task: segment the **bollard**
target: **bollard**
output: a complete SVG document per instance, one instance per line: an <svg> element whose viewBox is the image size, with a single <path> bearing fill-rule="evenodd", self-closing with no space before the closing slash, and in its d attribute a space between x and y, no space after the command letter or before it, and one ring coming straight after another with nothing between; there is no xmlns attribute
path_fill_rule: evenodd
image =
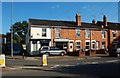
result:
<svg viewBox="0 0 120 78"><path fill-rule="evenodd" d="M0 56L0 67L5 67L5 56L6 55L2 54Z"/></svg>
<svg viewBox="0 0 120 78"><path fill-rule="evenodd" d="M42 64L43 66L47 66L47 55L45 54L43 54L42 59Z"/></svg>

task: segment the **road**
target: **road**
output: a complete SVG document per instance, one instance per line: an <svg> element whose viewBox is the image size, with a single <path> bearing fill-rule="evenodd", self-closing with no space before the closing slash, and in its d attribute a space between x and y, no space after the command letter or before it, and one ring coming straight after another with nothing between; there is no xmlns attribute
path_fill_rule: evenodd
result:
<svg viewBox="0 0 120 78"><path fill-rule="evenodd" d="M39 58L32 60L11 59L6 59L6 63L7 67L5 68L3 68L3 73L2 71L3 77L8 76L64 76L62 77L67 76L71 77L76 76L83 78L95 78L112 77L110 78L117 77L115 78L120 77L120 58L116 57L88 57L87 59L85 58L81 58L69 56L70 57L52 57L48 58L48 66L44 67L40 65L42 65L41 58Z"/></svg>

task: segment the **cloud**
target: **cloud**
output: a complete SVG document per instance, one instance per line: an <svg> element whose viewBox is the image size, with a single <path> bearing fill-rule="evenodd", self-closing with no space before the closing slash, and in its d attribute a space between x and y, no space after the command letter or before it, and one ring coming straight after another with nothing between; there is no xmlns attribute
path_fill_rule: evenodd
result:
<svg viewBox="0 0 120 78"><path fill-rule="evenodd" d="M57 5L50 7L54 9L55 8L59 8L60 6L61 5Z"/></svg>

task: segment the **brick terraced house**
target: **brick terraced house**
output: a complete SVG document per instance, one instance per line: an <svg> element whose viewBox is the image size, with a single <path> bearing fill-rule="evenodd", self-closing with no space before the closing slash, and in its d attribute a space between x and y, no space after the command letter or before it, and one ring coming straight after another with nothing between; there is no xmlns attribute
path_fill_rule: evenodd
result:
<svg viewBox="0 0 120 78"><path fill-rule="evenodd" d="M103 18L104 21L102 22L103 21L99 21L98 20L97 25L101 26L105 26L103 27L107 29L107 33L108 41L107 39L108 46L107 44L107 49L110 50L120 47L120 23L116 23L110 22L107 21L107 17L105 15Z"/></svg>
<svg viewBox="0 0 120 78"><path fill-rule="evenodd" d="M112 41L110 38L111 38L111 33L113 36L113 30L112 28L114 28L114 23L111 23L107 22L107 18L105 15L103 18L103 22L99 21L96 23L95 19L92 20L92 23L81 22L81 18L80 14L76 14L76 21L70 21L52 20L34 19L29 19L28 33L27 33L26 37L27 53L28 51L30 55L35 55L39 54L39 49L43 46L55 46L61 49L65 49L68 52L73 52L73 53L78 51L82 49L82 50L86 51L91 50L99 50L108 48L108 45L110 45ZM110 26L110 27L108 26L109 24ZM118 24L117 26L119 27ZM113 24L113 27L112 26Z"/></svg>

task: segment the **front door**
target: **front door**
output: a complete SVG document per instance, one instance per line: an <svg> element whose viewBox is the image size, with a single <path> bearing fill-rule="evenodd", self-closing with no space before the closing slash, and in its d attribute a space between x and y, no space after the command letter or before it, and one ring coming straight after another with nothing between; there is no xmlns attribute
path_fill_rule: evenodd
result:
<svg viewBox="0 0 120 78"><path fill-rule="evenodd" d="M73 42L70 42L70 46L69 49L70 47L70 52L73 52Z"/></svg>

